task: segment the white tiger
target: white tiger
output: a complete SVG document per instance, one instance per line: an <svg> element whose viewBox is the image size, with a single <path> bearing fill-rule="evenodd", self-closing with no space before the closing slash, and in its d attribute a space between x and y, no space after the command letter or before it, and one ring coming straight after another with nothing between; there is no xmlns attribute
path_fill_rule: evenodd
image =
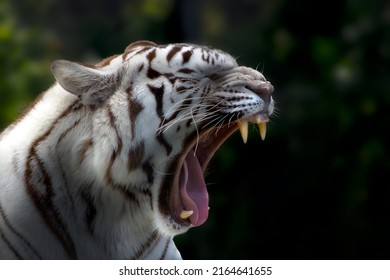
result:
<svg viewBox="0 0 390 280"><path fill-rule="evenodd" d="M57 81L51 88L39 96L26 112L0 134L0 258L7 259L181 259L180 254L173 241L173 237L205 222L208 216L208 194L202 172L220 145L239 127L245 143L248 135L248 121L259 124L261 136L265 136L266 123L274 110L273 87L260 72L250 68L238 66L234 58L222 51L201 46L188 44L157 45L148 41L139 41L129 45L123 54L107 58L95 66L91 66L60 60L52 63L52 71Z"/></svg>

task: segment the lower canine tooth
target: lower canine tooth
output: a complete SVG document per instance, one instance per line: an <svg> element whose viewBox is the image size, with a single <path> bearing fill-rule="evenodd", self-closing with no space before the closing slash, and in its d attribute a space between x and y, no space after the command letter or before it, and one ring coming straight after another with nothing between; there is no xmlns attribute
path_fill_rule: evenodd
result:
<svg viewBox="0 0 390 280"><path fill-rule="evenodd" d="M193 213L193 212L192 210L188 211L187 210L183 210L180 214L180 218L185 219L189 218Z"/></svg>
<svg viewBox="0 0 390 280"><path fill-rule="evenodd" d="M244 143L248 142L247 141L248 135L248 121L244 120L242 120L238 122L239 129Z"/></svg>
<svg viewBox="0 0 390 280"><path fill-rule="evenodd" d="M261 139L264 140L266 135L266 122L262 122L258 123L258 124L260 132Z"/></svg>

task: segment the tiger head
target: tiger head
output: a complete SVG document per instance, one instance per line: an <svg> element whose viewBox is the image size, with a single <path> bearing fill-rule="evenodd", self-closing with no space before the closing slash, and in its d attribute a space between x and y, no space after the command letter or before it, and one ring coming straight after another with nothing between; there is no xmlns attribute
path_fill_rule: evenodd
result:
<svg viewBox="0 0 390 280"><path fill-rule="evenodd" d="M173 235L184 232L191 227L203 224L208 216L208 194L203 174L211 158L225 140L239 128L245 143L248 135L248 123L258 124L262 138L265 138L266 124L274 109L274 102L272 97L273 87L261 73L251 68L239 66L233 57L222 51L198 45L184 44L157 45L148 41L139 41L130 45L123 54L111 57L94 66L80 64L61 60L53 63L52 72L62 88L78 97L83 105L91 109L95 136L93 164L95 175L102 185L111 185L113 190L125 192L134 196L146 195L146 200L137 199L138 204L149 201L143 210L151 216L155 227L161 231Z"/></svg>

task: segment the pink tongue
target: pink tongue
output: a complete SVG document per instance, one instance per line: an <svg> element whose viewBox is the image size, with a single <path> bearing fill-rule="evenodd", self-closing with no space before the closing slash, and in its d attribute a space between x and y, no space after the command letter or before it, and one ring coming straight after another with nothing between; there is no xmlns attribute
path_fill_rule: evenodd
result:
<svg viewBox="0 0 390 280"><path fill-rule="evenodd" d="M194 155L194 151L190 151L186 157L181 170L179 182L180 192L184 210L193 211L193 214L188 218L193 226L198 226L204 223L208 216L208 194L201 167L198 160Z"/></svg>

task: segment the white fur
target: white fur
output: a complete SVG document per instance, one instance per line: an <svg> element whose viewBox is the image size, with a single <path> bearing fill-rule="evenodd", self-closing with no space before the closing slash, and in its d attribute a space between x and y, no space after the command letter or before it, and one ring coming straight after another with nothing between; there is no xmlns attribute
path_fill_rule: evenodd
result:
<svg viewBox="0 0 390 280"><path fill-rule="evenodd" d="M172 176L166 172L168 165L183 150L183 140L197 129L196 124L205 115L206 109L229 97L230 92L220 89L223 83L232 85L236 82L232 77L239 77L241 82L264 83L264 76L252 69L238 67L236 61L227 53L194 45L175 44L164 46L155 46L156 56L151 62L146 58L150 52L139 53L143 44L128 48L128 53L118 56L102 67L90 67L67 61L55 61L51 69L57 81L39 100L28 113L0 134L0 204L2 211L0 218L0 258L53 259L72 258L89 259L129 259L134 258L153 259L157 258L180 259L180 254L173 242L174 235L187 231L189 227L176 226L171 217L160 214L158 198L161 184L165 176ZM169 119L181 106L185 100L191 100L191 107L179 112L176 119L165 128L160 127L162 119L158 114L156 97L151 93L150 86L157 88L164 87L162 103L163 117ZM142 160L139 164L148 161L153 171L153 182L151 186L143 166L129 170L129 154L143 148ZM247 110L248 116L266 108L262 99L242 86L236 85L246 97L251 97ZM132 91L132 101L143 108L136 117L135 124L130 121L129 87ZM156 137L161 132L172 149L170 155ZM149 66L163 75L152 79L147 77ZM177 46L183 48L167 62L167 55ZM212 81L209 76L226 72L226 78ZM245 101L229 104L231 114L236 106L245 107ZM183 54L187 51L193 51L190 59L183 65ZM179 78L173 85L164 74L172 74ZM185 129L183 124L190 118L195 124ZM193 87L186 92L177 93L175 88ZM213 96L202 96L205 90L213 90ZM184 68L192 69L191 74L179 70ZM132 194L136 196L137 202L132 201ZM180 125L184 127L179 131L175 129ZM33 195L29 194L28 189L33 189ZM273 110L273 101L268 111ZM88 214L92 219L88 225Z"/></svg>

